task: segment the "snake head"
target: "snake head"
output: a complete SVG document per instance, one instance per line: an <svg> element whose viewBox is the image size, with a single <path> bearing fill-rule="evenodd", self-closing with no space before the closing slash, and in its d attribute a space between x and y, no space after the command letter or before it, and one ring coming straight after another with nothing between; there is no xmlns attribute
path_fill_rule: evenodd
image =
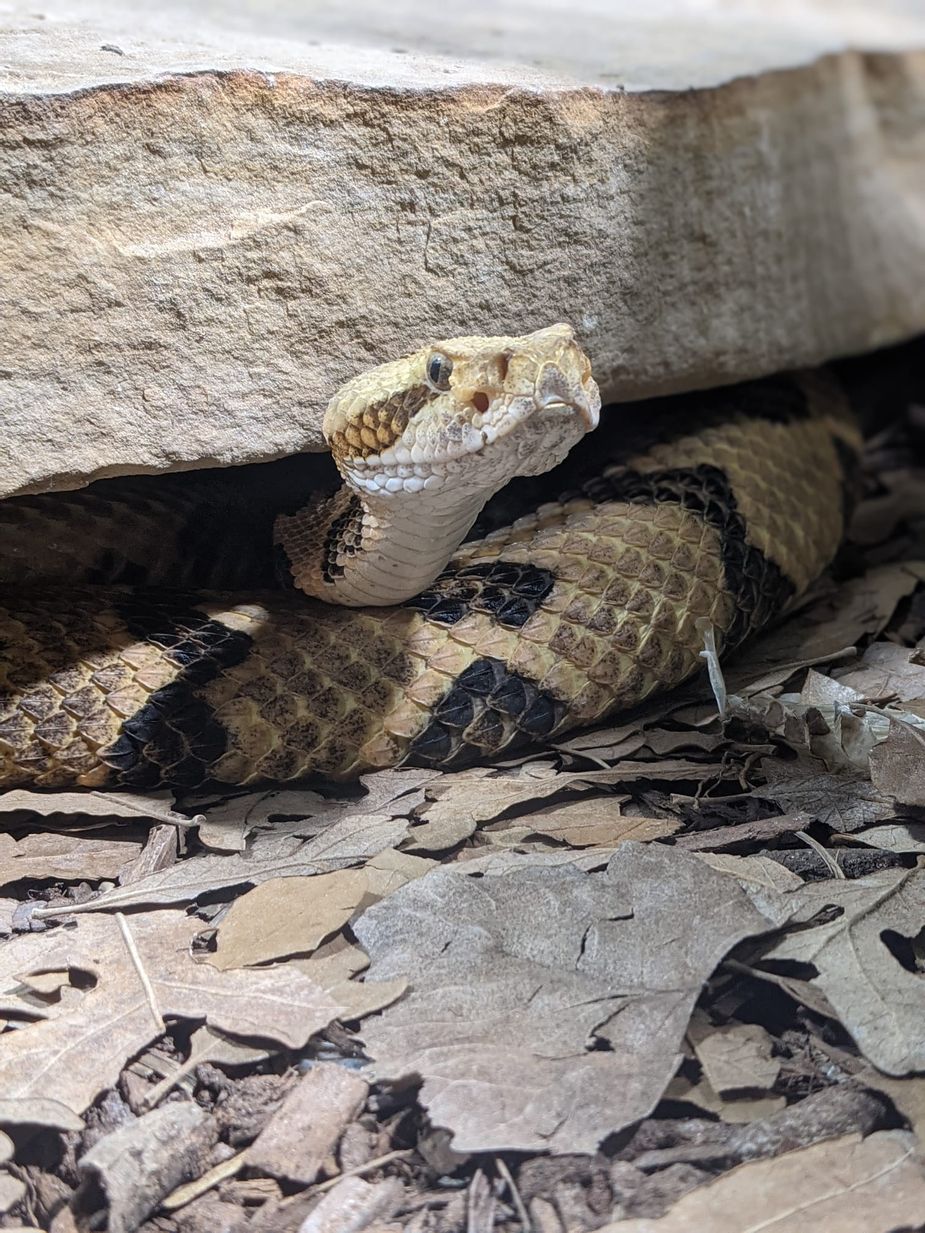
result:
<svg viewBox="0 0 925 1233"><path fill-rule="evenodd" d="M424 492L485 493L485 499L515 475L538 475L560 462L573 445L599 422L600 398L589 361L568 325L560 324L519 337L462 337L441 341L402 359L385 364L347 382L332 399L324 419L324 432L345 483L366 498Z"/></svg>

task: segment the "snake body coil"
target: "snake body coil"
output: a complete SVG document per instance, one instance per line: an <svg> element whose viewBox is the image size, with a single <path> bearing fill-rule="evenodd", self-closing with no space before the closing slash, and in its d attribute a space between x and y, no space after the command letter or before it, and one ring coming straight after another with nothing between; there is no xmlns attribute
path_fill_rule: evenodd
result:
<svg viewBox="0 0 925 1233"><path fill-rule="evenodd" d="M449 768L502 755L633 705L684 680L700 666L704 621L711 623L721 650L728 650L785 608L830 561L842 537L858 433L837 387L815 371L652 402L629 418L619 406L544 480L517 480L483 515L481 536L464 543L437 579L400 606L342 609L290 592L227 595L116 587L21 587L0 611L0 786L197 787L210 780L235 785L299 780L316 772L341 779L401 763Z"/></svg>

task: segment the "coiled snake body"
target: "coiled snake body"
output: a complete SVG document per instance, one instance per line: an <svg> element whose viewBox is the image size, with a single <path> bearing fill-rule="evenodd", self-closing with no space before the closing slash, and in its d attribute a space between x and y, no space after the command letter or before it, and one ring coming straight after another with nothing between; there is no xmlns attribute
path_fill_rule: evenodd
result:
<svg viewBox="0 0 925 1233"><path fill-rule="evenodd" d="M841 539L859 435L839 390L823 372L796 374L636 406L607 408L595 433L599 402L586 359L565 326L521 338L449 340L348 383L330 406L325 424L341 474L355 486L278 522L276 550L288 582L336 604L389 606L342 607L289 590L231 595L154 588L17 584L0 612L0 786L178 787L292 781L317 773L342 779L402 763L449 768L497 756L601 718L681 682L699 667L705 621L727 651L786 607L830 561ZM0 507L10 529L22 517L32 533L52 524L47 505L9 502ZM442 567L490 494L513 475L534 476L558 464L551 476L516 480L486 510L475 534ZM75 558L90 553L91 575L103 576L87 535L76 536ZM133 510L115 509L117 533L128 534Z"/></svg>

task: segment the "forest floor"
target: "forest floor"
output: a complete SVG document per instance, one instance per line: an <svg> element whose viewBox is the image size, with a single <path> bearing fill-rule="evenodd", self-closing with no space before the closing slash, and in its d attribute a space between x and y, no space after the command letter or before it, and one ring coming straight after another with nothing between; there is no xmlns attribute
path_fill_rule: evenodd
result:
<svg viewBox="0 0 925 1233"><path fill-rule="evenodd" d="M794 614L719 669L651 707L499 767L451 773L406 769L368 775L359 786L207 796L8 793L0 797L0 1125L0 1227L157 1233L346 1233L351 1230L445 1233L698 1233L826 1229L862 1233L925 1228L925 667L925 409L913 406L868 444L864 496L841 557Z"/></svg>

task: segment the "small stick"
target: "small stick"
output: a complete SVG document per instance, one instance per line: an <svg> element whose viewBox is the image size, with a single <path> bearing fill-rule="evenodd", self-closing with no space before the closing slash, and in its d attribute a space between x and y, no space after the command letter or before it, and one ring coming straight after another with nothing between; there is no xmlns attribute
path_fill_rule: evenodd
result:
<svg viewBox="0 0 925 1233"><path fill-rule="evenodd" d="M832 873L835 879L846 880L846 874L836 859L825 847L803 830L799 830L794 833L817 853Z"/></svg>
<svg viewBox="0 0 925 1233"><path fill-rule="evenodd" d="M160 1035L166 1031L166 1026L159 1010L153 986L144 967L141 957L124 914L117 912L115 916L126 947L142 986L153 1018Z"/></svg>
<svg viewBox="0 0 925 1233"><path fill-rule="evenodd" d="M408 1157L413 1154L412 1149L396 1149L365 1163L344 1171L329 1179L311 1188L312 1193L320 1193L331 1189L339 1182L345 1178L364 1175L391 1161Z"/></svg>
<svg viewBox="0 0 925 1233"><path fill-rule="evenodd" d="M200 1177L179 1187L161 1200L161 1206L168 1211L173 1211L187 1204L218 1184L236 1175L246 1163L248 1148L244 1148L234 1156L214 1166Z"/></svg>
<svg viewBox="0 0 925 1233"><path fill-rule="evenodd" d="M503 1158L495 1157L495 1163L498 1171L506 1185L522 1225L522 1233L532 1233L532 1223L515 1182Z"/></svg>

